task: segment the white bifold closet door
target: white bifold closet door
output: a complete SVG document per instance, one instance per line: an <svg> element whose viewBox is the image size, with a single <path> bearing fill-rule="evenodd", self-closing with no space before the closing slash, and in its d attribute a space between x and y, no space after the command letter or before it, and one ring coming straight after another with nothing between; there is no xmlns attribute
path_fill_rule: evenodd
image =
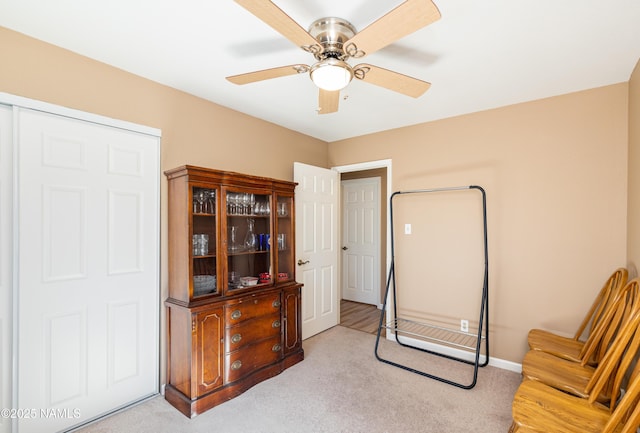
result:
<svg viewBox="0 0 640 433"><path fill-rule="evenodd" d="M36 410L35 417L18 419L19 433L61 431L158 392L159 234L159 141L158 137L32 110L14 109L17 144L18 239L17 282L18 344L17 407L23 410Z"/></svg>
<svg viewBox="0 0 640 433"><path fill-rule="evenodd" d="M11 384L12 364L12 274L13 270L12 263L12 185L12 107L0 104L0 409L11 408L12 388ZM12 421L11 417L0 416L0 433L11 433Z"/></svg>

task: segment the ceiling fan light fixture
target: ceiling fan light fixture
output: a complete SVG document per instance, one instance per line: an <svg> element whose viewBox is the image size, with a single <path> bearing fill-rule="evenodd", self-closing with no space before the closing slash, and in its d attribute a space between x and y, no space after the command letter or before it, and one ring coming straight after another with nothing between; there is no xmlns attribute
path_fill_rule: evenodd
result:
<svg viewBox="0 0 640 433"><path fill-rule="evenodd" d="M310 72L310 77L314 84L321 89L329 91L335 91L340 90L347 86L354 76L352 68L345 62L341 60L333 58L328 58L312 65Z"/></svg>

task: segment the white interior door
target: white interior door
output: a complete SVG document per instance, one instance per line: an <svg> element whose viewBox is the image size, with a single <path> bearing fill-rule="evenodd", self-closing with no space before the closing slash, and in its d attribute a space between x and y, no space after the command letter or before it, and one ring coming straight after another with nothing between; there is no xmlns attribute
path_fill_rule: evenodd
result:
<svg viewBox="0 0 640 433"><path fill-rule="evenodd" d="M338 271L338 220L337 216L339 201L339 174L335 171L296 162L294 166L294 179L298 184L295 197L296 214L296 260L298 264L296 275L298 281L304 284L302 291L302 338L305 339L338 324L339 320Z"/></svg>
<svg viewBox="0 0 640 433"><path fill-rule="evenodd" d="M12 174L12 108L5 105L0 105L0 408L11 408L11 381L12 367L11 363L12 355L12 250ZM0 416L0 433L9 433L11 429L11 421L10 417Z"/></svg>
<svg viewBox="0 0 640 433"><path fill-rule="evenodd" d="M157 137L21 108L17 113L18 145L19 236L18 293L18 384L17 407L44 409L33 418L18 420L19 432L52 432L66 429L158 392L159 229L158 224L159 141Z"/></svg>
<svg viewBox="0 0 640 433"><path fill-rule="evenodd" d="M380 177L346 180L341 182L342 190L342 226L343 230L342 243L342 298L347 300L376 305L380 304Z"/></svg>

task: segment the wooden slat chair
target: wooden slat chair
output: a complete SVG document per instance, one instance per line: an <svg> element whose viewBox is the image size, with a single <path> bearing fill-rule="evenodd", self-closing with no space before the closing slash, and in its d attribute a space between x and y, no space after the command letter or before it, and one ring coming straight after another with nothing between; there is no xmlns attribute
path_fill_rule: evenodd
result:
<svg viewBox="0 0 640 433"><path fill-rule="evenodd" d="M587 357L580 362L575 362L560 358L545 352L532 350L526 354L522 363L522 374L525 379L536 380L558 389L583 398L588 398L597 378L598 369L608 368L600 363L596 368L587 364L590 352L587 352ZM618 294L611 307L605 315L614 317L610 319L606 316L596 333L616 335L618 331L624 329L631 318L634 311L640 310L640 279L636 278L630 281L626 285ZM604 387L596 397L599 402L606 403L610 400L612 390L610 385ZM607 350L612 352L615 348L612 343Z"/></svg>
<svg viewBox="0 0 640 433"><path fill-rule="evenodd" d="M624 268L617 268L606 281L573 337L564 337L542 329L532 329L528 335L528 343L531 350L537 350L549 353L559 357L571 360L575 362L580 362L585 358L595 366L604 355L608 342L596 338L596 331L603 320L617 293L626 285L628 278L628 271ZM600 334L601 338L611 338L611 335ZM586 334L586 339L582 341L583 334Z"/></svg>
<svg viewBox="0 0 640 433"><path fill-rule="evenodd" d="M595 410L587 403L580 402L585 405L585 413L580 413L577 411L573 414L579 423L588 422L594 423L598 425L604 424L601 430L582 430L581 433L637 433L640 422L640 405L637 405L637 399L635 404L626 404L630 408L626 410L622 409L610 415L600 410ZM539 433L543 431L546 433L576 433L579 429L566 429L560 425L555 424L551 424L547 427L530 426L520 426L513 423L508 433ZM630 387L629 390L638 393L637 389L640 385L640 374L633 383L635 391ZM633 409L630 415L626 415ZM547 428L555 430L545 430ZM625 422L625 415L627 418Z"/></svg>
<svg viewBox="0 0 640 433"><path fill-rule="evenodd" d="M621 401L630 408L625 410L620 405L615 413L610 416L603 416L603 420L606 419L604 427L600 430L587 430L583 433L589 433L593 431L597 431L601 433L637 433L640 423L640 406L636 400L634 404L630 398L627 403ZM508 433L538 433L541 431L548 433L572 433L577 430L563 430L556 426L550 426L556 430L541 430L534 428L533 429L526 426L519 426L514 423ZM640 386L640 375L638 375L628 389L628 392L638 394ZM591 409L586 409L591 413L590 417L600 417ZM626 421L624 421L624 417L632 410ZM578 416L584 415L574 414ZM584 419L580 418L581 422Z"/></svg>
<svg viewBox="0 0 640 433"><path fill-rule="evenodd" d="M545 433L633 433L640 425L640 413L637 406L640 399L640 362L634 365L640 345L640 308L633 312L630 320L617 336L613 344L614 350L609 350L600 363L606 367L600 369L591 395L586 399L571 395L537 381L524 379L515 394L512 406L513 422L509 433L528 433L532 432ZM610 404L606 406L596 402L596 396L609 383L613 384ZM621 399L621 385L629 372L629 385Z"/></svg>

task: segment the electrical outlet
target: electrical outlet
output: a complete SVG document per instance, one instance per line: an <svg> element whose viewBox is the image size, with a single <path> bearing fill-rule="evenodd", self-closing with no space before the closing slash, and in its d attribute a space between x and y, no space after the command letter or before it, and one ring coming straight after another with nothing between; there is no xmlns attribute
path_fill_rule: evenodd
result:
<svg viewBox="0 0 640 433"><path fill-rule="evenodd" d="M463 332L468 332L469 330L469 325L468 320L462 319L460 322L460 330Z"/></svg>
<svg viewBox="0 0 640 433"><path fill-rule="evenodd" d="M405 234L410 235L412 231L412 229L411 224L405 224Z"/></svg>

